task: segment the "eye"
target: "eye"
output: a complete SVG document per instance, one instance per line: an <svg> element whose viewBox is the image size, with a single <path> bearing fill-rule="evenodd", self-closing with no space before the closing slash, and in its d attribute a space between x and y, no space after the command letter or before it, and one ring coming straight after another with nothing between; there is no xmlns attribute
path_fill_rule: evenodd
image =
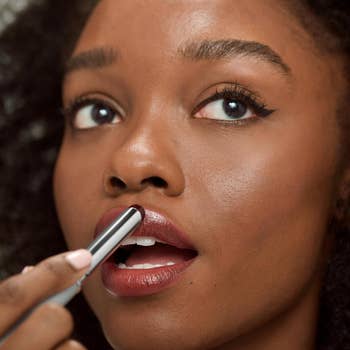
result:
<svg viewBox="0 0 350 350"><path fill-rule="evenodd" d="M115 124L121 119L114 110L108 106L104 104L100 103L92 103L80 108L76 112L75 117L73 121L74 126L78 129L86 129L95 127L104 124Z"/></svg>
<svg viewBox="0 0 350 350"><path fill-rule="evenodd" d="M196 117L199 118L213 119L224 120L241 120L251 118L255 116L255 113L244 103L240 101L233 99L220 99L208 103L197 112Z"/></svg>
<svg viewBox="0 0 350 350"><path fill-rule="evenodd" d="M212 119L220 121L229 121L240 124L261 117L266 117L275 111L267 109L263 103L259 102L256 95L239 85L235 85L222 91L218 91L213 95L199 104L194 114L194 118L208 119Z"/></svg>
<svg viewBox="0 0 350 350"><path fill-rule="evenodd" d="M88 129L97 127L106 124L115 124L120 122L122 118L120 111L112 107L108 104L102 101L98 100L83 99L83 100L73 102L69 108L64 112L71 120L72 125L76 129Z"/></svg>

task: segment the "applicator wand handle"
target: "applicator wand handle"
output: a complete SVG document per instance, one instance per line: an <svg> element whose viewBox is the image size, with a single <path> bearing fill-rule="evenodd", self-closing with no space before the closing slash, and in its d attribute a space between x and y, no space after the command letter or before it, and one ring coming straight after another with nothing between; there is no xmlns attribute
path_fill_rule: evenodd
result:
<svg viewBox="0 0 350 350"><path fill-rule="evenodd" d="M127 209L111 223L108 227L104 229L94 241L89 245L87 249L92 255L92 261L87 273L73 285L62 291L46 299L31 309L26 313L13 325L10 328L0 340L0 345L24 322L37 307L43 304L51 302L65 306L74 296L80 292L82 282L103 262L111 256L120 245L124 239L128 237L137 227L142 221L144 217L144 209L138 205L134 205Z"/></svg>
<svg viewBox="0 0 350 350"><path fill-rule="evenodd" d="M61 292L54 295L45 300L44 303L53 302L65 306L76 294L80 292L82 282L104 261L110 257L120 245L124 239L128 237L142 221L144 214L144 209L136 205L130 207L124 212L105 229L98 236L86 249L92 254L92 261L90 267L84 276L71 286Z"/></svg>

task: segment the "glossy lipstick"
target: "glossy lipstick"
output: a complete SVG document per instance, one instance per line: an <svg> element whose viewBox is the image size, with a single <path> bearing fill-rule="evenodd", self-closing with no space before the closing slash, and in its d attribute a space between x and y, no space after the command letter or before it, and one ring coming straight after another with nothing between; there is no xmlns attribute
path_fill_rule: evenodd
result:
<svg viewBox="0 0 350 350"><path fill-rule="evenodd" d="M180 230L165 216L157 212L146 209L143 222L125 242L117 252L101 266L102 278L103 283L106 289L111 293L118 296L143 296L157 293L170 286L179 279L182 274L192 263L197 255L195 248L188 238L185 233ZM114 208L104 214L96 227L96 232L102 229L122 209Z"/></svg>

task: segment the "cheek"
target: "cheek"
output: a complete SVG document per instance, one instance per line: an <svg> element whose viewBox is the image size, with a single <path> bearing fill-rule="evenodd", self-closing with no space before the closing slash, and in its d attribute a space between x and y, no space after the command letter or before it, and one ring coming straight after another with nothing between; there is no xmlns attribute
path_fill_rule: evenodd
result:
<svg viewBox="0 0 350 350"><path fill-rule="evenodd" d="M240 147L231 147L238 150L231 155L231 161L228 166L227 157L211 157L216 160L215 168L223 171L210 173L203 179L211 196L211 206L227 212L227 224L233 227L233 232L239 233L242 242L252 239L254 243L253 249L257 250L265 244L267 240L284 240L284 245L290 244L296 239L304 240L310 239L310 243L317 239L321 240L322 232L328 219L335 183L335 174L336 144L333 139L327 140L322 144L314 143L311 136L299 133L292 135L284 135L280 138L260 139L257 134L254 140L254 146L240 141ZM226 237L232 239L232 235L226 230ZM200 170L205 173L204 169Z"/></svg>
<svg viewBox="0 0 350 350"><path fill-rule="evenodd" d="M207 135L205 142L201 141L200 154L191 155L196 159L196 167L189 172L190 176L189 185L192 197L204 192L207 200L200 203L205 211L213 213L211 230L219 223L223 223L227 228L232 224L233 228L244 227L255 227L269 235L269 229L284 227L284 231L295 226L294 235L302 235L297 228L303 223L307 226L319 223L323 227L328 218L336 186L336 172L338 160L338 133L332 122L317 121L318 114L312 112L311 117L301 115L294 119L290 117L288 122L277 120L258 123L246 129L226 130L213 136ZM248 236L257 230L246 230L244 237ZM266 239L263 234L260 239Z"/></svg>
<svg viewBox="0 0 350 350"><path fill-rule="evenodd" d="M93 238L95 226L102 212L96 211L96 203L103 195L102 189L103 168L101 162L101 157L94 157L94 149L74 147L70 140L64 139L56 165L54 177L54 192L57 211L60 223L67 243L70 249L80 248L88 245Z"/></svg>
<svg viewBox="0 0 350 350"><path fill-rule="evenodd" d="M189 179L192 195L202 193L204 197L197 203L202 213L210 213L200 233L208 240L203 248L203 256L207 261L208 268L213 270L214 279L207 284L223 286L218 292L223 300L242 300L242 292L244 291L244 302L234 305L235 314L248 315L262 315L265 306L273 300L276 306L286 303L294 298L316 275L325 254L325 238L335 186L335 166L337 158L337 134L322 137L323 143L314 142L314 138L320 140L324 128L315 124L312 128L304 126L286 128L288 132L267 133L262 126L256 127L249 133L245 130L229 135L222 135L206 142L212 147L203 146L197 162L196 173ZM232 309L228 309L227 318L232 317Z"/></svg>
<svg viewBox="0 0 350 350"><path fill-rule="evenodd" d="M198 138L199 154L192 150L191 158L196 160L196 166L185 164L187 176L187 197L192 201L191 219L187 222L194 222L190 231L195 233L200 250L202 271L194 281L197 294L191 298L199 319L205 320L206 315L202 314L198 294L206 299L206 314L211 315L210 327L203 320L202 327L213 329L215 324L220 330L216 333L229 338L233 331L239 333L265 322L292 304L308 286L318 284L319 270L324 258L326 230L335 183L336 135L323 138L323 144L315 143L309 133L288 127L288 133L265 134L260 127L249 133L244 130L212 138L208 135L202 143ZM191 149L188 145L183 145L184 149Z"/></svg>

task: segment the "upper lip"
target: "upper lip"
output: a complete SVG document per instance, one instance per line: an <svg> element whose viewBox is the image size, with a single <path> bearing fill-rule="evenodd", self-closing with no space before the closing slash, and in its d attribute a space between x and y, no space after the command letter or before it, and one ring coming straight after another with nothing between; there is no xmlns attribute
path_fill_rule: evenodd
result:
<svg viewBox="0 0 350 350"><path fill-rule="evenodd" d="M167 217L157 212L145 208L145 216L143 221L139 227L132 233L131 237L152 237L166 244L174 246L181 249L190 249L195 250L194 246L185 233L177 228ZM126 207L120 207L116 208L113 208L104 213L96 226L95 233L95 237L126 209Z"/></svg>

